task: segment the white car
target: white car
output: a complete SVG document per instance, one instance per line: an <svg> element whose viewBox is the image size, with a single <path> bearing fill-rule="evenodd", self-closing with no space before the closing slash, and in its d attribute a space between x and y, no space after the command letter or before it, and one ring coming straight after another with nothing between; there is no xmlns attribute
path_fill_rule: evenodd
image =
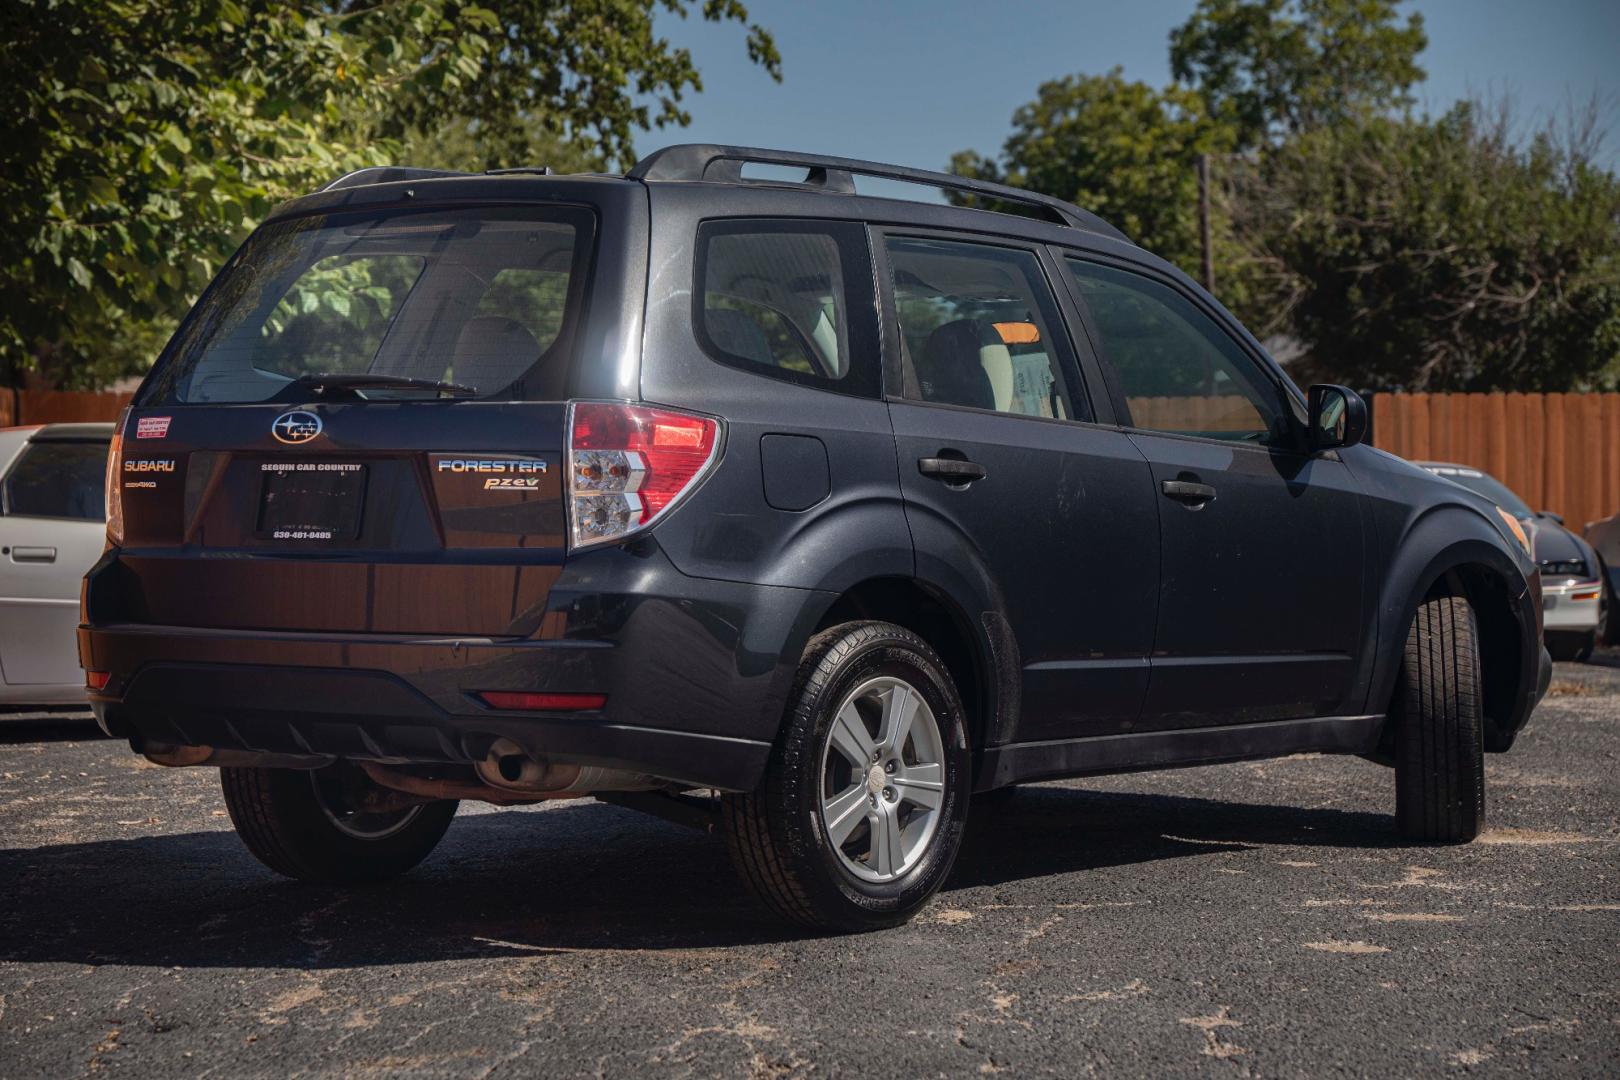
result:
<svg viewBox="0 0 1620 1080"><path fill-rule="evenodd" d="M105 545L104 490L106 463L114 425L100 422L0 429L0 611L0 705L71 704L86 701L84 677L78 663L76 637L81 578L102 554Z"/></svg>

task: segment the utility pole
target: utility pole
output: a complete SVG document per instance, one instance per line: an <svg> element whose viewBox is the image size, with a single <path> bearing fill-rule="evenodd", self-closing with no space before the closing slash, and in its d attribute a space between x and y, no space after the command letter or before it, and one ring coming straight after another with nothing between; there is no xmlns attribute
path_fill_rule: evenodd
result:
<svg viewBox="0 0 1620 1080"><path fill-rule="evenodd" d="M1204 288L1213 295L1215 287L1210 206L1210 155L1202 152L1197 159L1198 196L1198 208L1201 244L1201 277Z"/></svg>

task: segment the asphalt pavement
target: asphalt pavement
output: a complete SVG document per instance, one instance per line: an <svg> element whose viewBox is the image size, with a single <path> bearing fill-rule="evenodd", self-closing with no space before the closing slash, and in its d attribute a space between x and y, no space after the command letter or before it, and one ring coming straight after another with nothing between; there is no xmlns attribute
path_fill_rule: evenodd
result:
<svg viewBox="0 0 1620 1080"><path fill-rule="evenodd" d="M775 922L745 895L717 838L591 801L502 810L465 806L442 846L415 873L387 886L345 891L286 882L260 867L231 834L214 770L153 767L74 717L0 718L0 1076L462 1076L1097 1074L1245 1076L1454 1074L1620 1076L1620 655L1593 666L1559 665L1551 695L1512 754L1489 758L1489 833L1466 847L1407 846L1393 833L1393 773L1362 760L1321 756L1034 786L982 811L952 880L913 924L859 937L809 937Z"/></svg>

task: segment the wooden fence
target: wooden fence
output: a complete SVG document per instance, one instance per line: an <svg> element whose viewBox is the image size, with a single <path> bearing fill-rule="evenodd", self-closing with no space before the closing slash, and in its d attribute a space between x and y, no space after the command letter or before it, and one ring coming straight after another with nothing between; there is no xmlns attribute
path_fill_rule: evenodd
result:
<svg viewBox="0 0 1620 1080"><path fill-rule="evenodd" d="M1428 394L1373 394L1373 444L1407 459L1447 461L1472 466L1494 475L1536 509L1560 513L1569 527L1579 533L1587 523L1620 511L1620 393L1577 394L1485 393Z"/></svg>
<svg viewBox="0 0 1620 1080"><path fill-rule="evenodd" d="M35 391L0 388L0 427L29 424L116 420L120 411L132 397L131 393L105 392Z"/></svg>

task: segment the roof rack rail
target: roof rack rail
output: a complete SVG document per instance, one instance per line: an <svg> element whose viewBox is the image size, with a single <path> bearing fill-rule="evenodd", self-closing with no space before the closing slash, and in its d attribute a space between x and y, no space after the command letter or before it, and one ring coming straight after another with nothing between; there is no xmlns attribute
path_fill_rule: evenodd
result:
<svg viewBox="0 0 1620 1080"><path fill-rule="evenodd" d="M643 181L706 181L728 183L743 183L742 168L747 163L806 168L805 185L825 191L849 194L856 192L852 176L857 175L920 184L1034 207L1056 223L1130 242L1122 232L1098 216L1060 199L1019 188L950 174L864 160L746 147L697 144L677 144L657 150L640 160L625 176Z"/></svg>
<svg viewBox="0 0 1620 1080"><path fill-rule="evenodd" d="M331 191L384 183L470 176L478 174L457 171L405 166L372 166L349 172L324 186L320 191Z"/></svg>

